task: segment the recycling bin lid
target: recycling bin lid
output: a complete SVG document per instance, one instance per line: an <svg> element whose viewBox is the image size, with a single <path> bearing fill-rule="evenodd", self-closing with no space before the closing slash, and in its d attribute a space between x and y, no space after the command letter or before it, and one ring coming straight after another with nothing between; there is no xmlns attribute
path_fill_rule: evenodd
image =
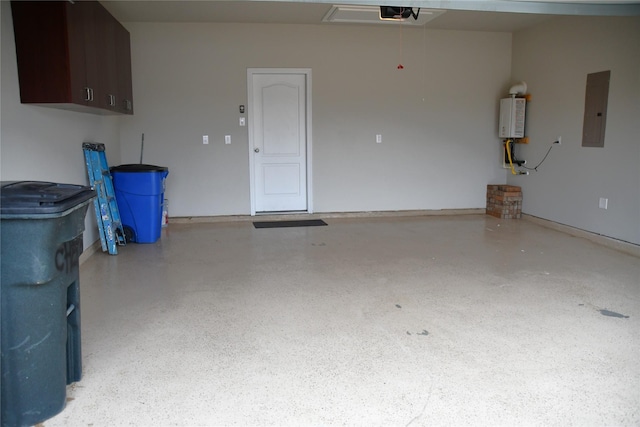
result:
<svg viewBox="0 0 640 427"><path fill-rule="evenodd" d="M64 212L81 204L95 197L96 193L91 187L78 185L36 181L1 181L0 186L0 215L5 216L42 214L56 214Z"/></svg>
<svg viewBox="0 0 640 427"><path fill-rule="evenodd" d="M153 165L143 164L122 164L124 165L115 166L110 168L111 172L128 172L126 173L133 172L131 173L138 172L164 172L169 171L167 167Z"/></svg>

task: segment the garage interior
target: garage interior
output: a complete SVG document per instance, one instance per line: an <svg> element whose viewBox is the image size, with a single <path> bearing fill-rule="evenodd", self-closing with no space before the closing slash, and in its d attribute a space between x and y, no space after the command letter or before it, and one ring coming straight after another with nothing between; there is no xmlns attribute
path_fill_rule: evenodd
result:
<svg viewBox="0 0 640 427"><path fill-rule="evenodd" d="M640 79L640 7L639 3L447 2L447 9L420 26L324 22L335 2L223 1L104 1L100 3L130 32L134 114L94 114L21 103L10 1L1 3L2 59L0 174L2 181L33 180L88 184L81 148L83 142L105 143L110 165L142 163L141 134L145 134L144 163L168 167L165 196L169 199L169 223L156 243L123 245L116 257L101 252L97 222L91 209L86 218L81 266L83 380L68 386L66 409L43 425L613 425L640 424L639 312L640 306L640 143ZM252 185L254 142L249 130L254 116L247 70L309 70L308 208L294 217L324 219L329 226L255 230L251 220L281 218L255 212ZM504 141L498 136L499 103L519 81L527 84L526 144L515 144L515 156L528 162L515 175L505 163ZM588 75L610 71L606 131L601 148L583 146L583 122ZM522 190L522 219L495 218L484 214L488 184L519 186ZM439 9L441 2L411 1L414 8Z"/></svg>

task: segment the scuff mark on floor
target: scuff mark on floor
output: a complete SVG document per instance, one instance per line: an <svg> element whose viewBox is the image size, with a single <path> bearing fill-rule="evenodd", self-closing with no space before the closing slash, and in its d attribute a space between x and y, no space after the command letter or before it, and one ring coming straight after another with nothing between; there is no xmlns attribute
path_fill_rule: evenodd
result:
<svg viewBox="0 0 640 427"><path fill-rule="evenodd" d="M600 313L601 315L609 317L620 318L628 318L631 316L626 315L606 309L607 308L601 308L593 304L589 303L580 303L577 305L582 307L587 306L591 308L592 308Z"/></svg>
<svg viewBox="0 0 640 427"><path fill-rule="evenodd" d="M433 380L432 380L428 395L424 405L421 411L421 412L408 422L405 426L406 427L410 426L413 423L421 418L425 413L427 409L430 399L432 395L434 383Z"/></svg>
<svg viewBox="0 0 640 427"><path fill-rule="evenodd" d="M602 309L598 311L605 316L619 318L629 318L629 316L621 314L616 312L610 311L606 309Z"/></svg>

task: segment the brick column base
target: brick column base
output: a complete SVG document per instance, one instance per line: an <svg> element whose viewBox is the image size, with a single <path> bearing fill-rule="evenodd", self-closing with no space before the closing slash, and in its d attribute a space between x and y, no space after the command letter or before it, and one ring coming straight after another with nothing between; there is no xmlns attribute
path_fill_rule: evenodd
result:
<svg viewBox="0 0 640 427"><path fill-rule="evenodd" d="M522 194L521 187L517 186L503 185L487 185L486 208L486 214L499 218L512 219L521 219L522 203Z"/></svg>

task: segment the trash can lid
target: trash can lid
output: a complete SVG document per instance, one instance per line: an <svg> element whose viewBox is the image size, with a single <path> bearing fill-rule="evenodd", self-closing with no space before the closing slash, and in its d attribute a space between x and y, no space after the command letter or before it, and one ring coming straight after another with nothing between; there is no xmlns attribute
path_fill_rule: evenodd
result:
<svg viewBox="0 0 640 427"><path fill-rule="evenodd" d="M125 164L123 165L115 166L110 168L111 172L167 172L169 168L160 166L144 164Z"/></svg>
<svg viewBox="0 0 640 427"><path fill-rule="evenodd" d="M0 186L0 214L5 215L52 214L64 212L82 203L95 197L95 191L87 186L36 181L1 181Z"/></svg>

